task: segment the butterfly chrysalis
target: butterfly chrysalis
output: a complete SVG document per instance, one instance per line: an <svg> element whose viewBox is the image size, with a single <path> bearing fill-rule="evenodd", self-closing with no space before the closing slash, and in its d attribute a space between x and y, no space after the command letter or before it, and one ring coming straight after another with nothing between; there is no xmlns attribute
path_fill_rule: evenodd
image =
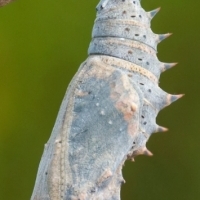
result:
<svg viewBox="0 0 200 200"><path fill-rule="evenodd" d="M151 19L155 16L159 9L147 12L141 7L139 0L101 0L97 7L97 15L92 34L92 40L90 44L88 52L89 56L82 64L70 84L61 106L57 119L50 138L46 145L40 164L33 194L31 200L45 199L58 200L120 200L120 189L121 185L124 181L121 170L124 163L127 158L133 160L136 155L147 155L151 156L152 154L146 147L146 143L153 132L160 132L168 130L156 124L156 117L159 111L181 97L183 95L171 95L162 90L158 85L158 81L161 73L175 65L174 63L164 63L159 61L156 55L157 45L171 34L163 34L159 35L152 32L150 25Z"/></svg>

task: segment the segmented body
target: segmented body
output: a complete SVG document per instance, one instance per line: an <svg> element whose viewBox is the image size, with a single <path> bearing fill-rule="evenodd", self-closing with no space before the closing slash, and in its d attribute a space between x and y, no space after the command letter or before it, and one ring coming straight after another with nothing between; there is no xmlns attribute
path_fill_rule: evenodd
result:
<svg viewBox="0 0 200 200"><path fill-rule="evenodd" d="M101 0L97 7L97 18L93 29L92 40L89 49L89 57L81 66L69 86L67 92L60 109L56 123L51 136L46 146L40 165L34 191L32 196L32 200L41 199L62 200L60 199L71 200L120 200L120 187L123 179L121 172L122 166L126 159L134 159L134 157L141 154L152 155L146 148L146 142L153 132L167 131L156 124L156 117L159 111L172 102L181 97L181 95L170 95L163 91L158 85L159 74L175 64L162 63L158 60L156 54L156 48L158 43L170 34L157 35L152 32L150 28L150 22L152 18L158 10L150 12L145 12L142 8L139 0Z"/></svg>

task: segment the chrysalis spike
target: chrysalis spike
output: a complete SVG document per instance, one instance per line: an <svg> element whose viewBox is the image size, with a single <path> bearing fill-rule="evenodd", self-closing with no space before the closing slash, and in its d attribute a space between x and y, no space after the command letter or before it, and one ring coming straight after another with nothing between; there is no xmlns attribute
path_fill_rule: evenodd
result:
<svg viewBox="0 0 200 200"><path fill-rule="evenodd" d="M150 152L146 147L147 146L143 147L142 147L137 150L136 151L132 153L131 158L131 159L134 158L139 155L153 156L153 153Z"/></svg>
<svg viewBox="0 0 200 200"><path fill-rule="evenodd" d="M126 182L123 178L119 181L121 184L121 185L126 183Z"/></svg>
<svg viewBox="0 0 200 200"><path fill-rule="evenodd" d="M133 156L131 159L132 162L135 162L135 160Z"/></svg>
<svg viewBox="0 0 200 200"><path fill-rule="evenodd" d="M170 69L178 64L179 63L163 63L162 72L166 71L166 70Z"/></svg>
<svg viewBox="0 0 200 200"><path fill-rule="evenodd" d="M185 94L174 95L168 94L167 97L167 105L169 105L175 101L183 97L184 95Z"/></svg>
<svg viewBox="0 0 200 200"><path fill-rule="evenodd" d="M153 156L153 153L150 151L145 147L143 153L143 155L149 156Z"/></svg>
<svg viewBox="0 0 200 200"><path fill-rule="evenodd" d="M165 34L158 34L157 37L157 43L159 43L165 39L172 35L172 33L169 33Z"/></svg>
<svg viewBox="0 0 200 200"><path fill-rule="evenodd" d="M156 14L160 11L161 7L158 8L151 11L147 12L147 14L150 20L152 20Z"/></svg>
<svg viewBox="0 0 200 200"><path fill-rule="evenodd" d="M155 133L156 132L167 132L168 130L168 128L157 125Z"/></svg>

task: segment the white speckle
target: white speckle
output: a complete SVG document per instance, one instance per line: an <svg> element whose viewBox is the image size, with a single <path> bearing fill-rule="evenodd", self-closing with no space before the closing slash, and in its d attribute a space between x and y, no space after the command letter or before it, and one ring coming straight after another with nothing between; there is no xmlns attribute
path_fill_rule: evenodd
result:
<svg viewBox="0 0 200 200"><path fill-rule="evenodd" d="M96 103L97 108L99 105L99 103Z"/></svg>
<svg viewBox="0 0 200 200"><path fill-rule="evenodd" d="M101 110L100 114L103 115L105 115L105 111L103 110Z"/></svg>
<svg viewBox="0 0 200 200"><path fill-rule="evenodd" d="M123 131L123 128L118 129L121 131Z"/></svg>
<svg viewBox="0 0 200 200"><path fill-rule="evenodd" d="M111 126L113 123L110 119L108 122Z"/></svg>

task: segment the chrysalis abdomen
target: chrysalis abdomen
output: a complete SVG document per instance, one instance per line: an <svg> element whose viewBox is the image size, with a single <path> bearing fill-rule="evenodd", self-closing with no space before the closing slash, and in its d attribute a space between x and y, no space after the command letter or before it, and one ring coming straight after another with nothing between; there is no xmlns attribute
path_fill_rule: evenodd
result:
<svg viewBox="0 0 200 200"><path fill-rule="evenodd" d="M69 86L65 97L62 104L51 136L46 146L40 165L32 198L32 200L45 199L50 200L120 200L120 184L124 182L121 170L126 159L134 159L134 157L141 154L146 155L153 155L146 147L146 143L148 139L153 132L159 132L168 130L156 124L156 116L161 109L181 97L181 95L170 95L163 91L158 85L159 74L175 64L162 63L158 60L156 54L156 47L159 42L171 34L157 35L150 30L150 22L152 18L156 13L158 9L151 12L145 12L141 7L139 0L101 0L97 8L97 18L93 30L91 43L89 49L89 57L81 66Z"/></svg>
<svg viewBox="0 0 200 200"><path fill-rule="evenodd" d="M142 99L140 115L140 125L139 129L142 134L143 132L147 139L143 140L141 147L145 145L146 141L152 132L158 132L168 130L158 126L155 121L157 115L160 110L182 96L183 95L172 95L168 94L159 88L158 81L161 73L175 65L175 63L164 63L159 61L156 55L157 53L157 45L164 39L172 34L161 34L161 35L153 33L150 27L150 22L159 10L157 9L146 13L141 6L139 0L134 1L130 0L102 0L97 7L97 18L94 25L92 36L93 37L89 49L89 55L102 55L101 59L109 65L117 68L121 70L124 75L131 76L130 79L134 84L135 88L141 95Z"/></svg>

